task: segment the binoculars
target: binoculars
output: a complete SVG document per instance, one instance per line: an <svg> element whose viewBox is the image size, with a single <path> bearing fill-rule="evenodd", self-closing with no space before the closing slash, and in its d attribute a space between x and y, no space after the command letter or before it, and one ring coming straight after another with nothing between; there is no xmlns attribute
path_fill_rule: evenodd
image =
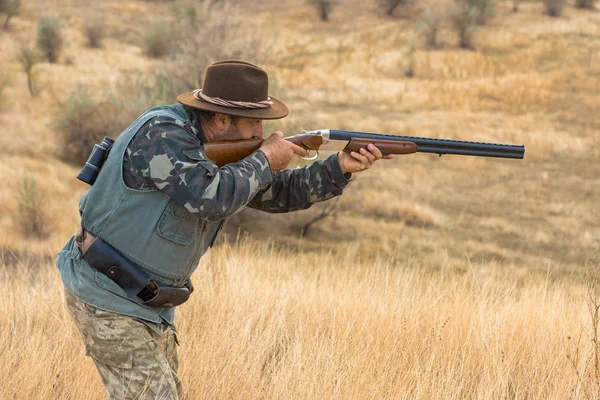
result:
<svg viewBox="0 0 600 400"><path fill-rule="evenodd" d="M78 179L90 185L94 183L97 178L101 168L114 142L111 138L105 136L103 140L99 144L95 144L84 167L82 169L77 176Z"/></svg>

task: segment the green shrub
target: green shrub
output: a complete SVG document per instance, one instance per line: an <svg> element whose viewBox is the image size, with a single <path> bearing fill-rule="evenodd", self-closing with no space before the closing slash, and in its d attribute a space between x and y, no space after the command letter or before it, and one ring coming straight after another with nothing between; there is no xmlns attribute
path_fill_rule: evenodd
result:
<svg viewBox="0 0 600 400"><path fill-rule="evenodd" d="M575 5L577 8L586 9L594 9L595 1L596 0L575 0Z"/></svg>
<svg viewBox="0 0 600 400"><path fill-rule="evenodd" d="M156 105L175 103L178 94L202 87L204 69L212 62L227 59L240 59L260 65L271 52L269 45L262 42L258 33L251 32L247 26L243 27L245 34L240 34L242 25L234 9L220 14L216 8L210 17L199 15L195 18L176 18L173 27L174 36L171 45L171 57L156 63L152 69L144 71L124 71L116 86L118 90L110 92L106 100L111 109L120 110L111 117L110 131L118 134L145 110ZM271 91L276 83L276 79L270 79ZM276 97L280 92L274 91ZM191 15L189 9L187 15Z"/></svg>
<svg viewBox="0 0 600 400"><path fill-rule="evenodd" d="M310 0L310 1L316 8L319 14L321 21L327 22L329 19L329 15L334 5L334 0Z"/></svg>
<svg viewBox="0 0 600 400"><path fill-rule="evenodd" d="M443 21L443 15L435 11L430 8L425 9L424 17L418 22L418 29L421 34L425 37L425 41L428 46L433 48L437 47L437 35Z"/></svg>
<svg viewBox="0 0 600 400"><path fill-rule="evenodd" d="M160 58L166 55L169 51L173 39L173 35L168 23L165 21L155 21L147 26L143 31L142 40L142 46L144 51L149 57Z"/></svg>
<svg viewBox="0 0 600 400"><path fill-rule="evenodd" d="M37 25L37 44L39 48L51 64L57 62L63 45L63 39L60 26L60 20L56 17L48 17L40 20Z"/></svg>
<svg viewBox="0 0 600 400"><path fill-rule="evenodd" d="M194 6L194 3L190 0L175 0L170 7L170 11L171 13L177 21L181 21L185 24L188 24L192 26L196 26L198 19L198 12Z"/></svg>
<svg viewBox="0 0 600 400"><path fill-rule="evenodd" d="M34 82L33 71L34 66L40 61L40 55L38 51L34 48L23 46L19 51L18 58L23 70L27 74L28 89L31 96L35 96L37 93Z"/></svg>
<svg viewBox="0 0 600 400"><path fill-rule="evenodd" d="M155 106L174 103L177 95L192 89L190 89L184 86L175 78L164 73L164 71L156 70L150 74L140 71L135 70L123 72L117 85L119 91L109 93L107 97L107 108L119 110L119 112L111 116L111 124L106 128L118 135L144 111Z"/></svg>
<svg viewBox="0 0 600 400"><path fill-rule="evenodd" d="M84 165L94 145L100 141L105 136L113 136L113 116L118 114L118 110L113 105L106 103L98 103L91 98L86 87L82 85L78 85L75 91L70 94L65 104L61 106L55 115L52 127L59 132L60 140L60 155L63 160L78 165Z"/></svg>
<svg viewBox="0 0 600 400"><path fill-rule="evenodd" d="M406 77L411 78L415 76L415 55L416 47L414 43L410 43L405 52L405 56L408 60L404 74Z"/></svg>
<svg viewBox="0 0 600 400"><path fill-rule="evenodd" d="M474 15L475 22L480 25L484 25L489 18L493 18L495 15L495 6L492 0L465 0L468 5L472 8Z"/></svg>
<svg viewBox="0 0 600 400"><path fill-rule="evenodd" d="M234 9L227 12L214 12L208 17L204 17L195 25L188 23L181 23L176 26L176 33L173 50L173 56L161 69L161 73L174 82L174 89L178 90L182 89L189 90L200 87L202 83L204 70L210 64L217 61L228 59L240 59L260 65L272 53L271 44L263 42L259 31L244 25L242 20L237 17Z"/></svg>
<svg viewBox="0 0 600 400"><path fill-rule="evenodd" d="M464 2L462 2L450 10L450 18L454 29L459 37L459 47L466 49L474 49L474 41L473 34L475 30L475 13L472 7Z"/></svg>
<svg viewBox="0 0 600 400"><path fill-rule="evenodd" d="M21 0L0 0L0 12L6 14L6 18L3 25L3 30L7 31L9 27L9 22L12 17L19 15L21 4Z"/></svg>
<svg viewBox="0 0 600 400"><path fill-rule="evenodd" d="M19 210L17 217L17 222L24 235L28 237L33 237L41 239L47 237L50 231L48 216L45 210L44 203L44 196L38 187L35 178L27 176L23 178L22 184L19 188L16 193Z"/></svg>
<svg viewBox="0 0 600 400"><path fill-rule="evenodd" d="M83 28L85 37L87 38L87 42L88 46L94 48L98 48L102 46L101 42L105 35L106 31L106 27L105 20L101 14L94 12L86 17Z"/></svg>
<svg viewBox="0 0 600 400"><path fill-rule="evenodd" d="M8 73L4 71L3 71L1 72L0 73L0 110L4 109L4 108L8 102L6 99L3 95L3 91L4 91L6 87L8 87L10 80Z"/></svg>
<svg viewBox="0 0 600 400"><path fill-rule="evenodd" d="M515 14L516 13L519 11L519 4L521 0L513 0L512 2L513 6L512 10Z"/></svg>
<svg viewBox="0 0 600 400"><path fill-rule="evenodd" d="M396 9L401 6L412 4L414 0L378 0L379 5L385 9L388 16L393 16Z"/></svg>
<svg viewBox="0 0 600 400"><path fill-rule="evenodd" d="M543 1L545 8L545 13L550 16L553 17L557 17L561 16L563 8L566 2L566 0L543 0Z"/></svg>

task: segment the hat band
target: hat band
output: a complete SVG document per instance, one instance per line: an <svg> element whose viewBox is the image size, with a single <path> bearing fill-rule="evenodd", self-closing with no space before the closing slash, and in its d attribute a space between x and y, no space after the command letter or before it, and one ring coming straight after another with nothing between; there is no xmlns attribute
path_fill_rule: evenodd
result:
<svg viewBox="0 0 600 400"><path fill-rule="evenodd" d="M273 102L269 96L265 101L256 102L250 102L238 101L226 100L216 97L211 97L206 95L202 93L202 89L198 89L193 92L194 96L197 100L202 101L208 102L213 104L225 107L243 109L263 109L270 108Z"/></svg>

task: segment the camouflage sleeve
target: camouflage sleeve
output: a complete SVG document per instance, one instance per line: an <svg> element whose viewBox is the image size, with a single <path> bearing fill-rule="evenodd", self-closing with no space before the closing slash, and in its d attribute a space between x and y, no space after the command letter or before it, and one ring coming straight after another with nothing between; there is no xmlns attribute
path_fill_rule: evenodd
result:
<svg viewBox="0 0 600 400"><path fill-rule="evenodd" d="M343 190L350 181L351 174L342 174L336 155L332 155L325 160L317 162L302 168L283 170L276 175L272 182L257 194L247 206L273 213L281 213L310 208L315 203L333 198L342 194Z"/></svg>
<svg viewBox="0 0 600 400"><path fill-rule="evenodd" d="M271 182L273 174L265 154L261 151L257 151L240 161L220 168L204 155L202 142L193 134L175 123L164 120L160 122L155 121L136 134L125 156L133 166L129 169L136 172L176 202L182 205L189 211L206 220L215 221L223 219L235 213L245 206L257 193Z"/></svg>

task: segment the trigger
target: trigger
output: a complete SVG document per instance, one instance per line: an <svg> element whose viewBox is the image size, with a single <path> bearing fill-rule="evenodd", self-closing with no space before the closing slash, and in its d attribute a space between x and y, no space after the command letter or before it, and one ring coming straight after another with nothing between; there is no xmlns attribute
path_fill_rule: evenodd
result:
<svg viewBox="0 0 600 400"><path fill-rule="evenodd" d="M303 157L301 156L302 159L308 161L313 161L317 159L319 155L319 154L318 150L316 150L314 155L311 158L310 154L311 150L308 150L308 155L305 157Z"/></svg>

